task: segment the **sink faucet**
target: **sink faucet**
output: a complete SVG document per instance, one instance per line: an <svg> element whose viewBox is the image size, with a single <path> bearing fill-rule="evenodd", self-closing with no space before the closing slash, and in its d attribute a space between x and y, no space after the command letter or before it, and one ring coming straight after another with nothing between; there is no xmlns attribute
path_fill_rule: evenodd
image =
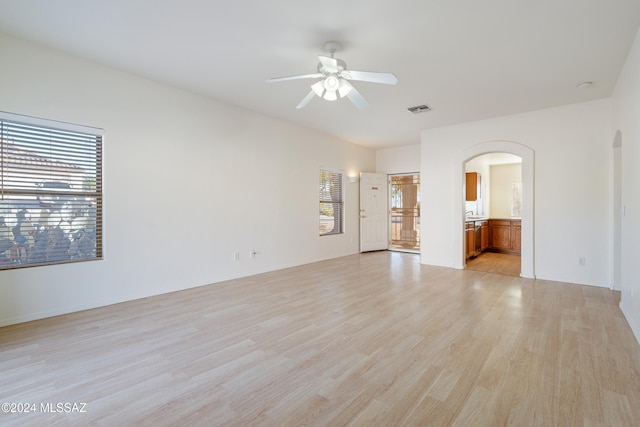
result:
<svg viewBox="0 0 640 427"><path fill-rule="evenodd" d="M474 214L474 211L465 211L465 216L469 216Z"/></svg>

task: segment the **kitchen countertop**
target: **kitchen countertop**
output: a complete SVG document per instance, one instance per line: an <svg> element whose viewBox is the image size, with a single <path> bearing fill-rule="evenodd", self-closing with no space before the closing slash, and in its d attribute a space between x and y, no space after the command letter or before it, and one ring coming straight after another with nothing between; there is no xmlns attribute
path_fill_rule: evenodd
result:
<svg viewBox="0 0 640 427"><path fill-rule="evenodd" d="M482 221L490 219L489 217L481 216L469 216L465 217L465 219L466 222Z"/></svg>

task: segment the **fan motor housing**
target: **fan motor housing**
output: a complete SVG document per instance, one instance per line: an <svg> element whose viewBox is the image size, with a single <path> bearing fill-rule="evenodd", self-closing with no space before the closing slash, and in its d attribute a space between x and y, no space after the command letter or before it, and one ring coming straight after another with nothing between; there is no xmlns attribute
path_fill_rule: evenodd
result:
<svg viewBox="0 0 640 427"><path fill-rule="evenodd" d="M338 73L346 69L346 62L340 59L336 58L335 59L337 63ZM318 63L318 67L317 68L318 72L327 75L331 74L322 63Z"/></svg>

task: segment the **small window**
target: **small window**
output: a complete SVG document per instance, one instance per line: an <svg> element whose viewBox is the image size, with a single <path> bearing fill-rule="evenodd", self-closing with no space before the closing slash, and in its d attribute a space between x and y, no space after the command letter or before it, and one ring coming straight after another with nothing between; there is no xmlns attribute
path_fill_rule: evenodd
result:
<svg viewBox="0 0 640 427"><path fill-rule="evenodd" d="M320 236L326 235L339 234L344 232L344 205L343 182L343 171L320 168L320 175L319 198L320 201L319 210L319 232Z"/></svg>
<svg viewBox="0 0 640 427"><path fill-rule="evenodd" d="M512 183L512 195L511 212L511 216L520 217L522 212L522 183L518 182L519 183Z"/></svg>
<svg viewBox="0 0 640 427"><path fill-rule="evenodd" d="M100 259L102 255L102 130L0 112L0 270L4 269Z"/></svg>

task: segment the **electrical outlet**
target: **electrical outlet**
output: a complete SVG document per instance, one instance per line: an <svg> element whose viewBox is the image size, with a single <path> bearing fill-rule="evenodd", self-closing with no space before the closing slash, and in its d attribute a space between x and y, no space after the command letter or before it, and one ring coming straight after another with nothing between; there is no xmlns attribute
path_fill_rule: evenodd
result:
<svg viewBox="0 0 640 427"><path fill-rule="evenodd" d="M586 264L586 258L584 257L579 257L578 260L578 264L581 266L585 266Z"/></svg>
<svg viewBox="0 0 640 427"><path fill-rule="evenodd" d="M239 261L240 259L240 254L239 252L235 252L234 251L233 256L234 261Z"/></svg>

